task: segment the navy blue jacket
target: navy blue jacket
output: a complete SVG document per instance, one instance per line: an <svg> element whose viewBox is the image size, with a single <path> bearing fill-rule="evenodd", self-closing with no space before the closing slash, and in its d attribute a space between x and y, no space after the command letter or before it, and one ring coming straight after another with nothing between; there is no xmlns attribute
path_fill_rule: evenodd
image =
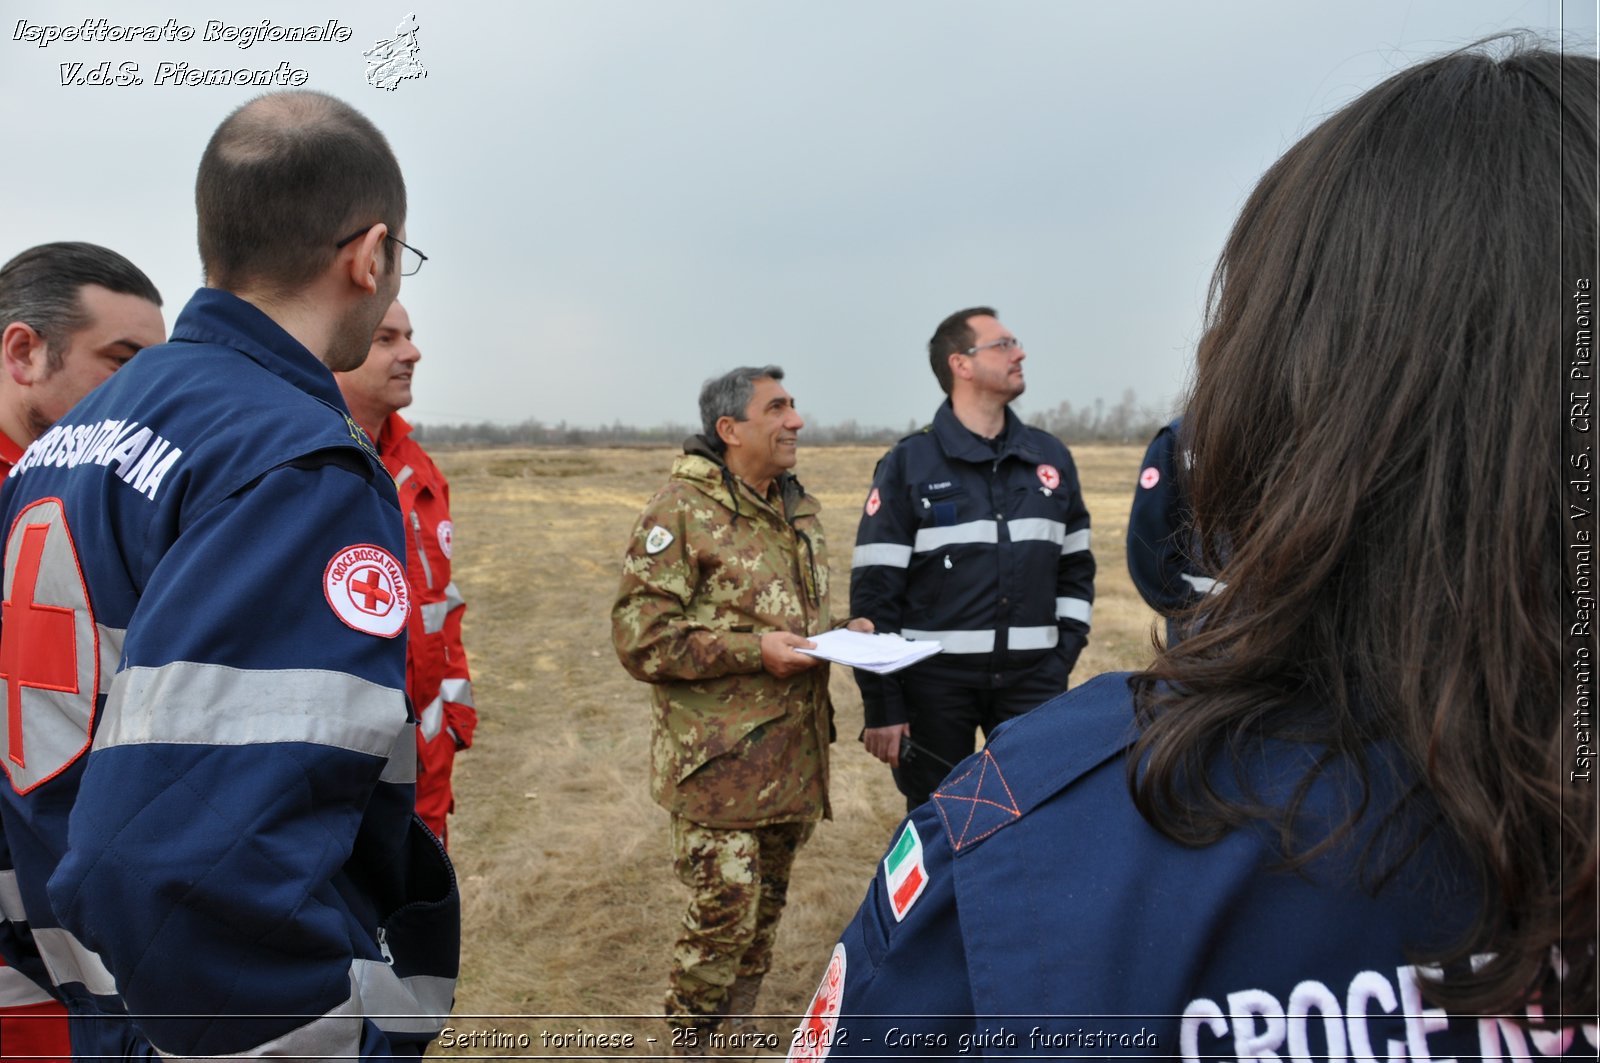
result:
<svg viewBox="0 0 1600 1063"><path fill-rule="evenodd" d="M1158 612L1169 616L1188 607L1208 594L1215 582L1193 563L1192 512L1181 484L1181 417L1161 429L1152 440L1143 459L1129 517L1126 545L1127 564L1133 581L1144 601Z"/></svg>
<svg viewBox="0 0 1600 1063"><path fill-rule="evenodd" d="M1064 656L1069 671L1087 641L1093 597L1094 560L1090 548L1089 518L1070 451L1050 433L1023 424L1008 408L1004 432L992 446L961 425L947 400L929 428L901 439L878 464L858 529L851 579L851 615L870 618L878 631L941 641L945 651L915 668L962 685L988 685L991 678L1032 668L1052 652ZM897 682L857 669L869 728L907 722L908 714Z"/></svg>
<svg viewBox="0 0 1600 1063"><path fill-rule="evenodd" d="M965 761L898 831L859 912L847 928L797 1036L796 1057L827 1045L830 1058L975 1054L1214 1060L1528 1058L1530 1047L1590 1055L1600 1040L1593 1026L1530 1035L1502 1022L1444 1013L1425 1004L1406 948L1450 943L1468 925L1479 898L1476 877L1421 803L1384 831L1377 824L1407 789L1408 773L1374 751L1372 803L1348 842L1298 873L1281 871L1275 832L1264 827L1235 830L1213 845L1188 849L1157 833L1137 812L1127 790L1125 753L1135 731L1125 674L1104 675L996 729L987 748ZM1267 740L1250 760L1249 785L1267 802L1281 802L1311 764L1316 750ZM1320 838L1360 797L1352 771L1338 763L1313 786L1296 826ZM1355 869L1365 844L1391 865L1419 833L1424 839L1376 894ZM1224 792L1234 792L1231 773L1217 775Z"/></svg>
<svg viewBox="0 0 1600 1063"><path fill-rule="evenodd" d="M178 318L170 343L144 350L27 450L0 494L8 597L0 644L9 722L0 732L0 813L16 891L0 890L6 959L45 967L74 1016L74 1050L81 1055L262 1053L310 1057L418 1054L451 1008L459 944L458 896L448 858L414 815L415 731L405 700L405 551L395 488L322 363L258 309L222 291L200 290Z"/></svg>

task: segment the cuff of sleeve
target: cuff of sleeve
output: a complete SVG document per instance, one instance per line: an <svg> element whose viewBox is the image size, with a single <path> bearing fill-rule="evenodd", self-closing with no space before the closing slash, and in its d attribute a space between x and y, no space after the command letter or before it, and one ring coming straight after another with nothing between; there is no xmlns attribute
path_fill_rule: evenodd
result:
<svg viewBox="0 0 1600 1063"><path fill-rule="evenodd" d="M1074 668L1081 653L1086 646L1087 639L1083 632L1076 627L1070 628L1065 627L1061 629L1058 651L1066 663L1069 673Z"/></svg>
<svg viewBox="0 0 1600 1063"><path fill-rule="evenodd" d="M760 635L753 633L728 633L724 638L727 650L734 664L728 671L737 674L760 672L763 666L760 645Z"/></svg>
<svg viewBox="0 0 1600 1063"><path fill-rule="evenodd" d="M889 677L875 677L881 685L879 694L875 696L864 696L863 703L864 725L869 728L878 728L908 723L910 718L898 683Z"/></svg>
<svg viewBox="0 0 1600 1063"><path fill-rule="evenodd" d="M446 701L444 708L446 726L456 737L458 747L464 749L471 747L478 716L472 707Z"/></svg>

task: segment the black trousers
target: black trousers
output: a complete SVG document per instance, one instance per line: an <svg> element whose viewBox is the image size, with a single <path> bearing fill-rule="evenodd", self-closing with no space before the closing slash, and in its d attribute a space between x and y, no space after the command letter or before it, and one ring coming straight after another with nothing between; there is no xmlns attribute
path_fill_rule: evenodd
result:
<svg viewBox="0 0 1600 1063"><path fill-rule="evenodd" d="M902 747L900 767L892 772L897 786L906 797L908 811L926 802L956 764L974 752L979 729L986 737L995 726L1065 692L1068 684L1068 668L1061 656L1053 655L1036 667L1009 678L1009 683L980 686L966 684L992 679L987 673L958 678L917 667L899 676L908 710L910 726L910 745Z"/></svg>

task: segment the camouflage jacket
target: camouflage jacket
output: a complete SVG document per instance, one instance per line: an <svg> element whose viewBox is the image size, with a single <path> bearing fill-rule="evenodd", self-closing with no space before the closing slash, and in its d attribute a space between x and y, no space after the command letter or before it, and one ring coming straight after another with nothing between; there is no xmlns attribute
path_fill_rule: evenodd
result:
<svg viewBox="0 0 1600 1063"><path fill-rule="evenodd" d="M618 598L612 611L614 644L623 666L636 678L653 685L652 792L656 801L673 813L709 827L740 828L828 817L828 756L832 714L826 663L787 678L777 678L761 668L760 635L778 629L809 637L832 627L828 595L828 565L818 503L787 473L775 485L776 502L762 498L699 448L691 447L674 464L669 482L648 503L629 539Z"/></svg>

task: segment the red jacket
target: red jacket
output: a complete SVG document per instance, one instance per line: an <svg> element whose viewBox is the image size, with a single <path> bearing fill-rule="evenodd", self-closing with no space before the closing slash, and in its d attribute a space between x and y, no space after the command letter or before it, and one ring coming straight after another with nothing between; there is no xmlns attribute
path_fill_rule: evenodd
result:
<svg viewBox="0 0 1600 1063"><path fill-rule="evenodd" d="M471 746L477 719L461 632L465 604L451 576L453 526L449 510L449 486L443 474L411 435L412 427L396 412L380 428L378 447L383 463L395 478L407 534L407 570L413 593L413 607L408 630L407 692L418 716L419 771L417 786L417 811L438 836L445 838L445 817L454 804L449 780L455 750Z"/></svg>
<svg viewBox="0 0 1600 1063"><path fill-rule="evenodd" d="M0 959L0 1058L28 1056L36 1057L44 1063L67 1063L71 1052L66 1010L51 994L21 972L8 966ZM0 486L25 449L18 446L4 433L0 433ZM0 901L0 917L5 917L5 904ZM4 893L4 885L0 882L0 894Z"/></svg>

